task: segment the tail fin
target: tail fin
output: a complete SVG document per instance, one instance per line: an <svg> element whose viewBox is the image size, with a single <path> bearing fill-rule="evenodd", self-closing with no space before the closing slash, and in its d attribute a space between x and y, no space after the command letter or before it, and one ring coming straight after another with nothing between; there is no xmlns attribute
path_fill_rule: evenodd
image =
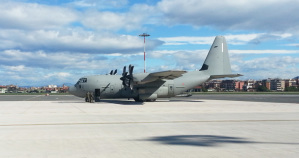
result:
<svg viewBox="0 0 299 158"><path fill-rule="evenodd" d="M211 79L212 78L233 77L242 76L238 74L231 74L231 67L228 53L228 49L225 37L221 36L216 36L214 41L204 62L200 71L204 71L208 73L207 74L211 75Z"/></svg>
<svg viewBox="0 0 299 158"><path fill-rule="evenodd" d="M226 41L224 37L222 36L216 36L214 41L205 60L203 65L200 71L205 71L210 75L216 75L231 74L231 67L228 54L228 50Z"/></svg>

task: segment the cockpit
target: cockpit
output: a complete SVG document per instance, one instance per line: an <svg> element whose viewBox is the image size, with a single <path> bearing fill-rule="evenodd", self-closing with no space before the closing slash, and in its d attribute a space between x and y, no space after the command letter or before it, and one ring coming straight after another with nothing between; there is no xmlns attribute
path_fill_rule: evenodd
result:
<svg viewBox="0 0 299 158"><path fill-rule="evenodd" d="M80 78L75 85L76 88L81 88L81 87L80 83L87 83L87 78Z"/></svg>

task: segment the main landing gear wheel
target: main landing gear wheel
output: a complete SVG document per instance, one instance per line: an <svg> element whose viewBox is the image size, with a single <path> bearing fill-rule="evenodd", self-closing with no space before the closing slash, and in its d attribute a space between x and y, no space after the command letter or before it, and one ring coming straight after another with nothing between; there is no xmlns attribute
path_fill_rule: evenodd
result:
<svg viewBox="0 0 299 158"><path fill-rule="evenodd" d="M139 100L139 96L138 98L134 98L135 102L144 102L144 100L140 99Z"/></svg>
<svg viewBox="0 0 299 158"><path fill-rule="evenodd" d="M135 98L133 99L137 102L155 102L157 100L155 99L145 99L145 100L137 98Z"/></svg>

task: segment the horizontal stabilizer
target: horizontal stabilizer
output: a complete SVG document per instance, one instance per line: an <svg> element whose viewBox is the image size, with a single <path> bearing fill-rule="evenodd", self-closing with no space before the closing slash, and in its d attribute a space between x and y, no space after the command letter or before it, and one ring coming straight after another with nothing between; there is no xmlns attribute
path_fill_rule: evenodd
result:
<svg viewBox="0 0 299 158"><path fill-rule="evenodd" d="M232 78L242 76L244 75L238 74L225 74L223 75L211 75L210 78L211 79L223 78L227 77Z"/></svg>

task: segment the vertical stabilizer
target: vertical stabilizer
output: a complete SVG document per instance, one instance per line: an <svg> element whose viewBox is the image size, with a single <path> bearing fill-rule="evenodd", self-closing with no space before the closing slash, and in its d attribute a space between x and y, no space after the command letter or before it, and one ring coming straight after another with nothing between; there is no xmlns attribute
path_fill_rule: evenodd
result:
<svg viewBox="0 0 299 158"><path fill-rule="evenodd" d="M216 36L216 37L211 47L202 67L200 71L204 71L208 73L210 75L218 75L231 74L231 67L229 59L227 43L226 42L225 37L221 36Z"/></svg>

